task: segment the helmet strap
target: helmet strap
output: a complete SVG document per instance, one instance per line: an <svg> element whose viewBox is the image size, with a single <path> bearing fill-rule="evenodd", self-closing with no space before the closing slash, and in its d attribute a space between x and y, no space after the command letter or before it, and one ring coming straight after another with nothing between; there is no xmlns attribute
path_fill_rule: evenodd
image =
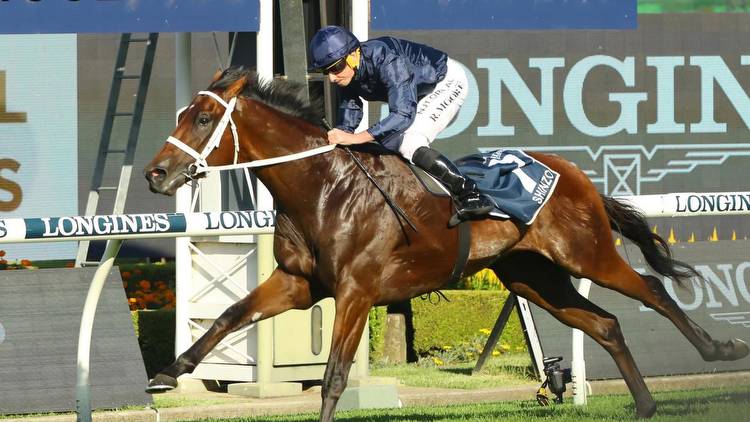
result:
<svg viewBox="0 0 750 422"><path fill-rule="evenodd" d="M349 67L353 69L357 69L359 67L360 61L360 55L361 51L359 47L352 52L346 56L346 61Z"/></svg>

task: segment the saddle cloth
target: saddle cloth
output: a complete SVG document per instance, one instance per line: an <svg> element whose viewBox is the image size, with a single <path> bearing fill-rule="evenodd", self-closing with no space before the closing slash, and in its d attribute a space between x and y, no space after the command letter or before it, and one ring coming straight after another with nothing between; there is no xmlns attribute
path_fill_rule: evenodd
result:
<svg viewBox="0 0 750 422"><path fill-rule="evenodd" d="M477 183L479 190L494 200L496 209L490 214L498 217L505 218L511 217L528 225L532 224L539 212L551 196L559 179L559 174L521 151L508 149L498 149L498 150L474 154L459 159L454 162L464 175L469 177Z"/></svg>

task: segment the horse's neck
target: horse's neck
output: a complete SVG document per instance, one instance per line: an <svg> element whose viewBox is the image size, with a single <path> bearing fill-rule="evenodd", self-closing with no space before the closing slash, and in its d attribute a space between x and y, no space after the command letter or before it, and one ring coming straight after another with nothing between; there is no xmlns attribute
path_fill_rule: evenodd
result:
<svg viewBox="0 0 750 422"><path fill-rule="evenodd" d="M312 205L320 202L320 198L324 195L326 182L336 178L334 151L325 153L280 164L259 168L254 172L269 190L277 203L277 207L295 215L302 214L310 214ZM251 108L245 131L245 136L240 136L246 161L291 155L327 145L324 132L318 131L308 123L297 120L261 103L254 103L258 106ZM250 135L249 128L265 128Z"/></svg>

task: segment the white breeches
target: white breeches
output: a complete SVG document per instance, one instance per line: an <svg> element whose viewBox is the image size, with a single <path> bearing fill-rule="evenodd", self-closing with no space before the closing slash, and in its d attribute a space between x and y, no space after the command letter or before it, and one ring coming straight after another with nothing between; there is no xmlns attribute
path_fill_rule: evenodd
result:
<svg viewBox="0 0 750 422"><path fill-rule="evenodd" d="M468 83L464 69L459 63L448 57L446 75L435 87L431 93L423 97L418 103L416 117L412 124L404 133L404 138L399 150L403 156L411 161L412 155L419 147L428 146L432 143L440 132L444 130L456 115L468 94Z"/></svg>

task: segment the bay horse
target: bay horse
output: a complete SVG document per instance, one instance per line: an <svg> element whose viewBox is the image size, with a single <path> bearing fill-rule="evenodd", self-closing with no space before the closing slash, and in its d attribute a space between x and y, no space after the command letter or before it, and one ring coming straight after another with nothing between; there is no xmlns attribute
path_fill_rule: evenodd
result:
<svg viewBox="0 0 750 422"><path fill-rule="evenodd" d="M414 230L404 226L372 184L343 148L293 161L259 167L253 171L274 196L277 218L274 239L274 253L278 266L266 281L226 310L201 338L150 382L148 392L160 392L177 386L176 377L191 372L228 333L291 309L306 309L325 297L334 297L336 310L330 352L322 385L321 421L332 421L337 401L347 385L348 373L371 307L403 301L441 288L451 275L457 251L457 230L446 225L452 213L451 199L428 194L401 157L392 154L372 152L361 148L350 148L416 226ZM637 273L615 250L612 230L635 242L654 271L678 281L699 274L690 266L672 258L667 242L651 231L643 215L629 205L598 193L590 180L575 165L554 154L529 153L534 158L560 174L557 189L529 227L509 219L487 219L470 222L471 236L470 251L464 275L490 267L509 290L546 310L564 324L582 330L611 354L634 399L637 417L652 417L657 407L624 340L617 318L578 294L569 277L585 278L639 301L669 319L706 360L737 360L749 354L748 344L738 339L722 342L713 339L681 310L656 277ZM199 92L181 115L171 137L144 170L151 191L168 195L197 175L197 168L281 157L328 145L317 107L297 97L299 86L283 80L263 81L253 72L238 67L217 74L207 90ZM225 130L229 119L233 130Z"/></svg>

